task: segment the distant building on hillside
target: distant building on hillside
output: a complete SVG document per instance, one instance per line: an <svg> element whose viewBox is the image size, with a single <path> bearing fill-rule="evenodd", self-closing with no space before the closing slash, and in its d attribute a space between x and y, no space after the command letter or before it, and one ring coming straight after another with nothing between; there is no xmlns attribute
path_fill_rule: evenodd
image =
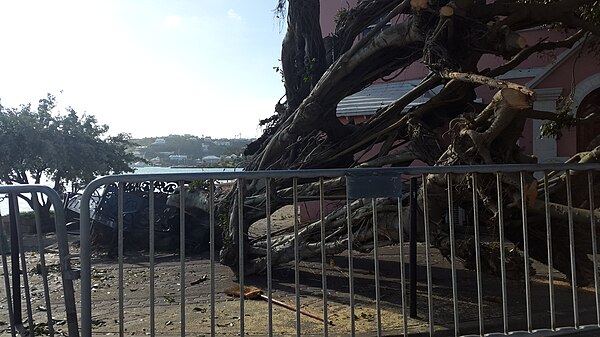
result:
<svg viewBox="0 0 600 337"><path fill-rule="evenodd" d="M158 138L151 144L153 145L166 144L166 140L162 138Z"/></svg>
<svg viewBox="0 0 600 337"><path fill-rule="evenodd" d="M221 159L218 157L213 155L209 155L202 158L202 163L205 164L217 164L219 163Z"/></svg>
<svg viewBox="0 0 600 337"><path fill-rule="evenodd" d="M155 157L149 160L152 165L157 165L161 163L161 161L159 157L157 157L159 156Z"/></svg>
<svg viewBox="0 0 600 337"><path fill-rule="evenodd" d="M178 155L172 154L174 155L169 155L169 158L171 161L184 162L188 159L188 156L186 155Z"/></svg>
<svg viewBox="0 0 600 337"><path fill-rule="evenodd" d="M134 151L127 151L130 153L134 155L135 156L139 157L143 157L143 153L141 151L137 150L132 150Z"/></svg>
<svg viewBox="0 0 600 337"><path fill-rule="evenodd" d="M225 139L223 140L215 140L214 143L215 145L222 146L230 146L231 144L231 142L229 140Z"/></svg>

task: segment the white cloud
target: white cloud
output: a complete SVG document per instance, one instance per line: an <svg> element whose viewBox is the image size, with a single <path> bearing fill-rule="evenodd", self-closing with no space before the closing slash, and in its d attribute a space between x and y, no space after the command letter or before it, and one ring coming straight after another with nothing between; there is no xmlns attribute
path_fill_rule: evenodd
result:
<svg viewBox="0 0 600 337"><path fill-rule="evenodd" d="M227 17L232 20L238 21L242 21L242 17L234 10L233 9L229 9L227 13Z"/></svg>

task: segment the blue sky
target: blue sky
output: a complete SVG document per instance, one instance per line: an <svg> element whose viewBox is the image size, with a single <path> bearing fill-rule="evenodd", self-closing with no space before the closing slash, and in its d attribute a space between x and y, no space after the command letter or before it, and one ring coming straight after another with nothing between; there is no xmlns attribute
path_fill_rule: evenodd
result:
<svg viewBox="0 0 600 337"><path fill-rule="evenodd" d="M275 0L105 0L99 1L22 0L0 2L0 97L3 105L13 107L22 103L35 102L49 92L57 96L61 106L71 105L77 112L95 115L99 121L110 126L110 133L126 132L135 137L160 136L171 134L188 134L216 137L255 137L259 135L258 121L271 115L274 105L284 92L280 76L272 68L279 65L280 46L284 33L274 15Z"/></svg>

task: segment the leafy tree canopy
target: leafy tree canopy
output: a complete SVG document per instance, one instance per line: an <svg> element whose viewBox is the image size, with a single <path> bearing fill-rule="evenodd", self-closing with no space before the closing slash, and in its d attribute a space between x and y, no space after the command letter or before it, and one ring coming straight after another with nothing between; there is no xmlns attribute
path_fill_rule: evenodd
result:
<svg viewBox="0 0 600 337"><path fill-rule="evenodd" d="M41 183L42 176L51 179L56 190L62 192L68 184L74 188L85 184L98 176L114 173L132 172L129 164L139 159L126 150L132 145L129 134L121 134L114 136L106 136L109 126L99 123L93 115L79 114L71 107L66 108L65 114L58 113L55 96L49 94L38 101L37 109L33 109L31 104L22 105L17 108L11 108L0 105L0 181L9 184Z"/></svg>

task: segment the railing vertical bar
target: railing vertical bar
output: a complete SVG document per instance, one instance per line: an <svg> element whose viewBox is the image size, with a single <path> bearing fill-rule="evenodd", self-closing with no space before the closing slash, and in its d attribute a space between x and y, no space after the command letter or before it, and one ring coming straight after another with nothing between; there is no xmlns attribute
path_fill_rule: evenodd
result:
<svg viewBox="0 0 600 337"><path fill-rule="evenodd" d="M266 194L266 224L267 246L267 285L268 307L268 336L273 336L273 315L272 292L272 251L271 232L272 228L271 219L271 181L269 178L265 178Z"/></svg>
<svg viewBox="0 0 600 337"><path fill-rule="evenodd" d="M296 316L296 336L301 337L300 304L300 287L299 280L300 276L299 271L299 263L300 259L298 239L298 229L299 225L298 212L298 184L297 179L295 176L293 179L293 195L294 233L294 270L295 294Z"/></svg>
<svg viewBox="0 0 600 337"><path fill-rule="evenodd" d="M348 246L348 261L349 283L349 294L350 316L351 325L350 326L350 332L351 336L355 336L356 330L355 312L354 283L354 269L353 246L353 238L352 215L352 211L351 202L349 198L348 184L348 180L346 176L346 212L347 224Z"/></svg>
<svg viewBox="0 0 600 337"><path fill-rule="evenodd" d="M70 259L76 256L69 253L68 241L68 237L65 224L65 211L62 203L57 193L49 187L44 187L48 189L47 192L43 192L54 207L54 228L56 233L56 239L59 255L61 262L61 268L69 273L73 272ZM76 337L80 336L78 323L79 318L83 321L83 317L77 315L77 310L75 302L75 291L73 287L73 279L70 277L66 278L66 273L61 273L62 284L67 322L68 333L70 337ZM80 261L86 260L79 254ZM82 261L81 265L85 264ZM40 188L44 189L41 185Z"/></svg>
<svg viewBox="0 0 600 337"><path fill-rule="evenodd" d="M418 306L417 299L417 282L418 284L417 275L417 227L418 217L417 213L418 203L418 197L417 178L412 176L410 180L409 215L409 231L409 281L410 279L409 288L409 298L410 308L409 317L416 319L417 317Z"/></svg>
<svg viewBox="0 0 600 337"><path fill-rule="evenodd" d="M10 251L11 255L11 276L13 305L14 325L21 334L23 325L21 285L21 276L20 278L21 270L19 252L20 252L18 236L19 237L17 226L17 221L19 214L18 209L17 211L14 206L17 198L13 198L13 192L9 196L9 203L10 239L11 237L10 243L11 247Z"/></svg>
<svg viewBox="0 0 600 337"><path fill-rule="evenodd" d="M571 264L571 283L572 291L573 309L574 327L579 329L578 295L577 292L576 263L576 255L575 246L574 229L573 208L572 191L571 178L571 174L570 170L565 170L566 177L567 197L568 211L569 233L570 262Z"/></svg>
<svg viewBox="0 0 600 337"><path fill-rule="evenodd" d="M149 248L150 252L149 259L149 277L150 287L149 291L150 299L150 336L156 336L155 327L156 324L155 319L155 234L154 226L155 222L155 208L154 181L149 181L149 208L148 212L149 220Z"/></svg>
<svg viewBox="0 0 600 337"><path fill-rule="evenodd" d="M12 299L11 292L9 276L9 272L7 262L6 254L8 254L5 249L6 236L4 232L4 226L0 226L0 251L2 262L3 273L4 283L4 289L6 293L7 304L8 308L9 320L11 332L11 336L16 336L15 324L14 319ZM2 224L2 218L0 214L0 224Z"/></svg>
<svg viewBox="0 0 600 337"><path fill-rule="evenodd" d="M124 253L123 251L124 247L124 213L124 183L119 181L118 186L118 216L117 214L118 222L117 226L118 236L118 297L119 302L118 306L119 336L124 336L124 267L123 263Z"/></svg>
<svg viewBox="0 0 600 337"><path fill-rule="evenodd" d="M180 333L181 337L185 337L186 333L186 312L185 308L186 290L186 276L185 278L186 267L185 263L186 257L186 234L185 207L186 190L185 188L184 181L181 180L178 182L180 194L179 216L180 250L180 328Z"/></svg>
<svg viewBox="0 0 600 337"><path fill-rule="evenodd" d="M372 214L372 218L373 224L372 228L373 232L373 241L374 245L373 252L375 277L375 302L376 306L377 328L377 332L378 336L382 336L382 327L381 308L380 297L379 260L378 235L377 212L376 202L376 198L371 198ZM413 280L410 281L413 282Z"/></svg>
<svg viewBox="0 0 600 337"><path fill-rule="evenodd" d="M244 195L243 190L245 187L245 183L243 179L238 179L237 183L238 191L238 204L237 202L238 210L238 264L238 273L240 296L240 336L244 336L245 322L245 309L244 304L245 298L244 269L244 255L245 251L244 246L244 219L243 215L244 209Z"/></svg>
<svg viewBox="0 0 600 337"><path fill-rule="evenodd" d="M456 271L456 258L455 235L454 211L452 175L450 174L446 174L447 184L448 206L449 227L450 237L451 270L452 284L453 302L454 320L454 324L455 336L458 337L460 334L459 320L458 305L458 289Z"/></svg>
<svg viewBox="0 0 600 337"><path fill-rule="evenodd" d="M51 305L49 288L48 281L48 272L46 264L45 255L45 250L43 244L41 221L39 210L39 201L37 193L32 193L33 210L34 214L35 221L37 242L39 258L40 258L41 274L43 282L43 288L46 308L46 312L49 332L50 336L54 336L54 323L52 317L52 310ZM0 241L0 245L2 244Z"/></svg>
<svg viewBox="0 0 600 337"><path fill-rule="evenodd" d="M398 212L399 234L399 252L400 274L400 280L401 278L400 286L402 306L402 312L403 332L404 336L408 335L408 319L409 315L407 311L406 284L406 266L404 262L405 253L404 252L404 235L403 230L404 226L403 221L403 213L402 202L401 198L398 198Z"/></svg>
<svg viewBox="0 0 600 337"><path fill-rule="evenodd" d="M215 212L214 208L215 186L214 187L215 182L212 178L209 182L209 200L210 234L210 304L210 308L211 336L215 337L216 333L216 323L215 318L216 314L215 301L216 286L215 279L215 265L216 261L215 250Z"/></svg>
<svg viewBox="0 0 600 337"><path fill-rule="evenodd" d="M600 300L598 296L599 292L598 264L597 261L597 238L595 217L593 216L595 208L594 195L593 190L594 182L593 175L593 171L588 171L588 184L590 216L591 237L592 247L592 257L594 272L594 279L595 299L596 305L597 325L600 326Z"/></svg>
<svg viewBox="0 0 600 337"><path fill-rule="evenodd" d="M429 335L432 337L435 332L433 313L433 289L430 250L430 230L429 207L427 183L427 174L422 174L423 198L423 205L425 240L426 268L427 272L428 304ZM400 237L402 237L402 230L400 230ZM401 208L401 204L399 199L399 208Z"/></svg>
<svg viewBox="0 0 600 337"><path fill-rule="evenodd" d="M25 246L23 242L23 233L21 229L21 212L19 209L19 204L17 201L17 194L11 194L11 198L13 199L13 210L15 215L17 228L17 240L19 247L19 256L21 260L21 275L23 275L23 287L25 290L25 302L27 310L27 321L29 324L29 332L30 336L34 336L33 331L33 311L31 307L31 294L29 286L29 278L27 274L27 261L25 258Z"/></svg>
<svg viewBox="0 0 600 337"><path fill-rule="evenodd" d="M11 194L11 198L13 198L13 207L14 213L16 217L16 223L18 242L20 255L21 265L21 272L23 279L23 285L25 292L25 296L27 315L28 325L30 336L34 336L34 325L32 308L31 304L31 300L30 287L28 277L24 243L23 240L23 235L21 227L20 216L20 212L17 200L16 194Z"/></svg>
<svg viewBox="0 0 600 337"><path fill-rule="evenodd" d="M508 304L506 281L507 280L506 273L506 262L505 253L504 224L504 214L503 195L501 177L501 173L497 171L496 176L496 182L498 209L499 244L501 265L501 282L502 300L503 320L503 324L504 334L508 334Z"/></svg>
<svg viewBox="0 0 600 337"><path fill-rule="evenodd" d="M474 231L476 262L477 291L478 297L478 305L479 327L480 336L484 336L485 332L483 309L483 295L481 262L480 231L478 193L477 195L478 187L477 173L473 173L471 176L472 182L472 193L473 209Z"/></svg>
<svg viewBox="0 0 600 337"><path fill-rule="evenodd" d="M533 327L532 326L531 289L529 265L529 246L527 210L527 196L525 190L524 171L519 172L520 178L520 191L521 205L522 225L523 237L524 281L525 285L526 307L526 313L528 332L532 332Z"/></svg>
<svg viewBox="0 0 600 337"><path fill-rule="evenodd" d="M80 248L81 278L80 283L81 291L81 315L81 335L85 337L92 335L92 324L91 319L92 315L91 292L91 246L90 237L92 226L90 207L91 196L98 187L96 186L91 187L89 186L84 190L82 198L80 218Z"/></svg>
<svg viewBox="0 0 600 337"><path fill-rule="evenodd" d="M325 337L329 336L328 335L328 316L327 275L326 277L327 269L327 259L325 246L326 242L325 220L324 189L324 184L323 177L319 177L319 195L320 217L320 222L321 252L322 273L323 307L323 320L324 330L323 332Z"/></svg>
<svg viewBox="0 0 600 337"><path fill-rule="evenodd" d="M79 253L79 257L81 264L81 326L81 335L87 337L92 335L92 271L91 246L90 237L92 229L92 222L90 208L90 203L93 193L100 187L96 186L89 186L84 190L81 202L81 211L79 219L79 234L80 240Z"/></svg>
<svg viewBox="0 0 600 337"><path fill-rule="evenodd" d="M550 314L551 328L554 332L556 329L555 297L554 290L554 281L552 237L552 231L550 211L549 205L550 201L549 197L548 180L548 174L545 170L543 179L544 183L544 204L545 208L546 230L546 234L548 269L549 300L550 308Z"/></svg>
<svg viewBox="0 0 600 337"><path fill-rule="evenodd" d="M25 290L25 302L27 310L27 321L29 324L29 335L34 337L33 322L33 311L31 307L31 292L29 286L29 277L27 273L27 261L25 257L25 245L23 242L23 233L21 229L21 212L19 209L19 204L17 201L17 194L12 194L10 195L13 200L13 211L15 215L17 228L17 242L19 246L19 256L21 260L21 274L23 277L23 287Z"/></svg>

